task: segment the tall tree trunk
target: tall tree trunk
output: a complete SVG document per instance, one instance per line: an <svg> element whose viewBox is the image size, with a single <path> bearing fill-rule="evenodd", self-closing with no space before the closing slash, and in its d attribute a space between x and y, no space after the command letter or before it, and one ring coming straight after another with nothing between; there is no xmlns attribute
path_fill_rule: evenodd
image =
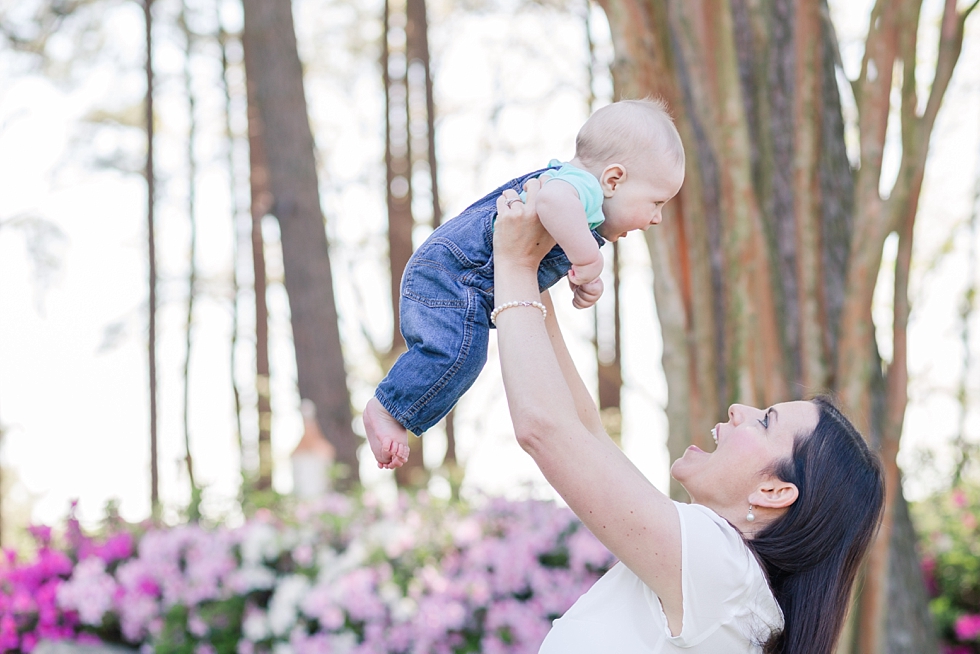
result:
<svg viewBox="0 0 980 654"><path fill-rule="evenodd" d="M405 342L400 330L400 284L406 265L413 251L412 234L415 223L412 207L413 193L413 160L411 130L411 102L408 79L409 57L410 19L405 4L400 2L393 4L386 0L384 5L381 66L385 101L385 151L391 308L393 317L391 343L386 358L386 369L405 348ZM398 485L403 487L422 486L425 482L423 448L425 442L412 436L409 440L410 452L407 462L395 471L395 478Z"/></svg>
<svg viewBox="0 0 980 654"><path fill-rule="evenodd" d="M154 135L153 86L152 31L152 0L143 0L145 32L145 72L146 82L145 107L145 125L147 141L147 155L145 169L145 175L147 186L148 282L149 286L148 309L148 365L149 387L150 431L151 513L156 518L159 513L159 490L157 430L156 322L156 286L157 280L155 242L155 181L153 147Z"/></svg>
<svg viewBox="0 0 980 654"><path fill-rule="evenodd" d="M426 148L431 196L431 223L434 230L442 224L442 213L438 177L438 161L435 142L435 121L436 115L430 53L427 35L427 14L424 0L413 0L413 14L420 14L420 38L425 40L417 46L424 74L426 117ZM466 469L458 465L455 431L455 409L447 414L444 421L447 441L447 447L443 465L447 468L454 497L458 497L458 493ZM420 5L420 9L414 9L415 1Z"/></svg>
<svg viewBox="0 0 980 654"><path fill-rule="evenodd" d="M607 432L617 443L621 442L622 425L621 420L622 359L621 338L620 260L620 250L619 243L613 243L611 261L612 285L596 305L594 345L596 355L598 379L598 403L603 424Z"/></svg>
<svg viewBox="0 0 980 654"><path fill-rule="evenodd" d="M189 514L194 521L199 517L199 507L200 493L195 481L190 432L189 409L190 369L192 355L194 307L197 283L196 251L197 247L196 211L196 188L197 166L195 154L197 126L195 110L196 104L191 67L191 58L193 54L193 35L187 23L187 6L183 2L178 20L185 39L183 78L188 105L189 128L186 145L188 183L187 208L190 232L189 241L189 263L187 308L185 326L185 349L183 365L183 421L185 448L185 462L190 488L190 501Z"/></svg>
<svg viewBox="0 0 980 654"><path fill-rule="evenodd" d="M359 480L357 453L359 441L352 430L350 400L341 345L324 220L320 204L313 138L309 123L301 66L298 54L291 5L287 0L243 0L244 16L243 46L246 52L246 75L254 85L255 101L262 126L272 197L271 211L280 224L286 289L289 299L300 397L314 401L321 430L336 449L339 463L345 466L345 484Z"/></svg>
<svg viewBox="0 0 980 654"><path fill-rule="evenodd" d="M647 233L655 274L654 287L664 337L664 366L669 388L670 452L676 458L690 443L705 445L711 425L733 401L762 405L836 388L846 411L883 456L888 487L885 523L869 562L857 617L856 651L866 654L907 650L884 628L886 597L900 583L910 597L923 582L915 575L888 577L890 555L913 561L912 539L894 537L891 524L903 501L896 459L907 397L905 338L909 311L907 289L914 223L931 129L959 54L965 17L976 4L957 14L954 1L947 0L932 91L921 115L915 95L916 45L920 0L879 1L874 8L861 77L853 83L859 112L860 166L853 172L846 157L836 74L839 55L826 3L794 0L708 2L699 0L600 0L610 22L617 57L612 73L619 96L661 95L670 103L687 150L687 179L662 226ZM871 302L885 238L895 230L900 236L893 325L895 352L884 376L871 321ZM881 159L893 85L901 88L902 160L898 182L887 200L880 195ZM923 603L909 629L935 649ZM904 79L892 80L896 62L903 62Z"/></svg>
<svg viewBox="0 0 980 654"><path fill-rule="evenodd" d="M251 204L250 239L252 256L255 321L255 377L257 420L257 447L258 468L254 476L254 489L267 490L271 488L273 471L271 437L272 418L269 350L268 343L267 279L262 228L262 220L270 212L272 200L265 146L265 131L256 98L256 81L248 76L246 83L249 147ZM245 47L243 37L243 48L246 70L253 52Z"/></svg>
<svg viewBox="0 0 980 654"><path fill-rule="evenodd" d="M388 357L393 360L406 346L399 325L400 285L405 267L413 251L412 232L415 223L412 211L412 147L408 79L409 57L406 44L408 39L408 19L403 5L394 7L386 0L384 6L382 49L382 76L386 109L385 126L386 202L387 206L391 304L393 319L393 327ZM399 33L399 38L392 38L392 31Z"/></svg>
<svg viewBox="0 0 980 654"><path fill-rule="evenodd" d="M960 329L960 341L963 352L963 366L956 394L960 410L957 434L954 443L958 458L954 470L952 486L960 485L967 463L974 459L980 446L974 442L968 426L970 396L969 385L971 379L976 379L974 371L975 363L971 347L975 335L970 323L977 303L978 293L978 237L980 237L980 158L978 158L974 181L974 191L971 205L971 212L966 228L968 245L966 278L967 284L962 297L959 311Z"/></svg>
<svg viewBox="0 0 980 654"><path fill-rule="evenodd" d="M400 283L407 263L413 251L412 234L415 223L413 212L414 184L416 177L427 171L430 185L433 227L441 223L435 148L434 103L427 32L427 16L425 0L406 0L393 3L387 0L384 4L384 32L382 40L382 71L386 105L386 153L388 224L392 309L394 317L392 342L388 357L391 361L405 346L399 323ZM423 439L410 439L411 450L407 463L396 471L396 481L402 486L421 486L426 480L423 457ZM455 464L455 437L452 412L447 418L447 463ZM418 71L420 75L411 74L412 69Z"/></svg>
<svg viewBox="0 0 980 654"><path fill-rule="evenodd" d="M225 123L226 162L228 174L233 244L232 249L232 307L232 317L229 368L229 377L233 394L236 434L240 459L240 471L243 489L247 485L248 477L245 465L246 458L243 438L241 393L237 379L237 355L239 335L239 300L240 288L238 268L240 257L240 218L244 213L240 199L238 174L235 159L236 144L237 140L232 124L232 95L229 78L230 65L227 44L230 36L224 28L219 3L216 7L216 16L218 27L216 40L219 46L221 66L221 79L224 102L223 110Z"/></svg>
<svg viewBox="0 0 980 654"><path fill-rule="evenodd" d="M596 305L594 311L594 333L593 344L595 351L597 367L599 408L603 424L607 432L617 443L621 443L622 427L621 399L622 377L621 320L620 275L620 243L612 243L612 259L611 264L612 286ZM584 4L584 28L588 58L586 70L587 84L587 108L589 116L594 112L596 99L594 91L595 68L597 64L594 41L591 32L592 0L586 0Z"/></svg>

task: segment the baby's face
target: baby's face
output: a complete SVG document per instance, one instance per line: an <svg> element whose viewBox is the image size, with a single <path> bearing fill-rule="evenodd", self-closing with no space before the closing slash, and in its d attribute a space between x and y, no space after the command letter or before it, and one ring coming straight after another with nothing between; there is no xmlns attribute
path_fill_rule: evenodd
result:
<svg viewBox="0 0 980 654"><path fill-rule="evenodd" d="M661 222L663 206L678 193L684 178L684 170L682 166L671 166L660 161L644 166L632 166L627 172L626 177L609 192L603 203L604 223L597 228L601 236L610 241L615 241L633 231L646 229Z"/></svg>

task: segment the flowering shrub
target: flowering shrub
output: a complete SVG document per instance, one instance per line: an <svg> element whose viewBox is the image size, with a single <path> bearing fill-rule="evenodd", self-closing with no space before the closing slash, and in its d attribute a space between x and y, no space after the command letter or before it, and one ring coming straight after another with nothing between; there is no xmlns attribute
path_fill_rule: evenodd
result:
<svg viewBox="0 0 980 654"><path fill-rule="evenodd" d="M68 639L98 641L96 637L81 630L80 615L60 608L58 601L59 593L65 579L71 576L79 557L84 557L87 564L106 566L132 555L132 539L129 533L121 531L99 544L83 535L75 518L73 505L65 536L65 546L59 549L52 544L52 530L45 526L30 527L30 532L38 549L31 560L19 561L15 551L4 551L0 559L0 651L32 651L40 639L59 640ZM97 596L92 593L93 606L110 606L113 597Z"/></svg>
<svg viewBox="0 0 980 654"><path fill-rule="evenodd" d="M239 528L205 528L193 524L147 531L136 543L124 532L99 543L84 538L71 523L64 553L45 544L31 563L10 562L0 587L0 648L31 651L38 638L100 639L143 646L159 652L214 653L393 653L536 652L551 624L614 562L609 554L569 511L547 502L491 500L478 509L434 501L422 495L385 508L368 496L360 500L330 495L315 504L299 506L288 516L262 512Z"/></svg>
<svg viewBox="0 0 980 654"><path fill-rule="evenodd" d="M944 654L980 654L980 521L980 485L961 484L952 490L919 503L914 507L917 526L922 536L923 569L932 599L930 604L935 622L944 645Z"/></svg>

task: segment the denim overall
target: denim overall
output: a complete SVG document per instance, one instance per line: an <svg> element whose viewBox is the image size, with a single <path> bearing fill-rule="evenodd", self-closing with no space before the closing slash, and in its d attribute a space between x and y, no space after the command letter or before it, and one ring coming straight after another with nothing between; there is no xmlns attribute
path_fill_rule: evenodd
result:
<svg viewBox="0 0 980 654"><path fill-rule="evenodd" d="M525 182L551 169L545 168L512 180L487 195L435 230L408 261L401 283L400 328L408 349L398 359L374 393L388 412L409 431L421 435L444 417L476 380L487 359L491 311L494 307L493 226L497 214L496 202L506 188L521 193ZM554 285L567 274L571 264L561 247L555 246L543 259L538 270L538 285L541 292ZM593 230L593 236L601 247L606 241Z"/></svg>

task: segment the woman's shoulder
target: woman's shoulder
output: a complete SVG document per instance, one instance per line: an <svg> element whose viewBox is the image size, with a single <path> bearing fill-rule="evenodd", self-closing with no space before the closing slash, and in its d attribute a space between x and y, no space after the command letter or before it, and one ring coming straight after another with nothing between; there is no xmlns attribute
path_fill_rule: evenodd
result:
<svg viewBox="0 0 980 654"><path fill-rule="evenodd" d="M705 575L721 570L739 573L727 575L736 583L741 583L750 578L765 578L762 568L739 531L730 523L711 509L703 505L675 502L680 520L682 545L682 558L691 570L704 571Z"/></svg>
<svg viewBox="0 0 980 654"><path fill-rule="evenodd" d="M738 530L730 523L710 508L699 504L678 502L674 502L677 509L683 528L707 533L703 535L715 536L729 541L734 545L744 546L744 540Z"/></svg>
<svg viewBox="0 0 980 654"><path fill-rule="evenodd" d="M757 634L761 637L782 626L782 613L771 591L763 569L738 530L710 508L695 504L676 503L681 525L682 547L682 582L684 597L684 640L698 641L725 624L750 638Z"/></svg>

